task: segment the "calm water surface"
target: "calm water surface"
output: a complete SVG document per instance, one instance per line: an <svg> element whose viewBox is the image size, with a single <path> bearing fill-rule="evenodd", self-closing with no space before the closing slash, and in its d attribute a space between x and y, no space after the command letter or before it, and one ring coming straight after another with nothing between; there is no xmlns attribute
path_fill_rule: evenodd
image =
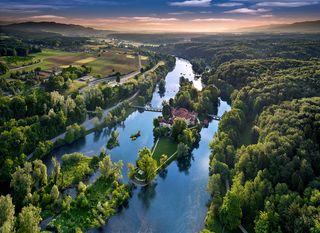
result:
<svg viewBox="0 0 320 233"><path fill-rule="evenodd" d="M114 232L133 233L137 232L144 233L193 233L203 229L204 225L203 223L207 209L206 204L209 200L209 196L206 191L206 187L208 178L208 167L210 151L208 146L213 136L217 129L218 121L212 121L207 128L202 129L201 134L201 140L198 148L194 149L191 157L182 161L176 161L169 165L165 171L156 178L155 183L145 188L138 187L133 191L133 195L129 202L128 207L121 210L121 212L111 218L106 225L98 229L91 230L88 232ZM134 163L137 157L138 151L144 146L151 148L154 143L153 132L153 120L160 113L146 112L141 113L135 110L121 125L116 127L120 134L119 141L120 146L109 151L113 161L123 160L124 164L123 173L125 182L128 180L127 175L127 163ZM187 60L177 59L175 69L166 76L166 91L163 96L159 95L158 90L155 91L151 102L151 106L161 106L162 100L168 100L176 95L179 89L179 79L182 75L190 80L194 81L194 86L201 91L202 87L201 80L195 80L191 64ZM111 131L105 128L102 132L89 134L85 138L70 145L62 147L54 151L54 154L60 161L63 154L75 152L77 151L89 156L99 154L101 148L105 148ZM222 101L217 114L221 115L230 109L229 105ZM141 136L135 141L131 141L130 135L138 131L141 130ZM49 172L53 169L49 157L46 161ZM94 180L98 174L95 174L90 181Z"/></svg>

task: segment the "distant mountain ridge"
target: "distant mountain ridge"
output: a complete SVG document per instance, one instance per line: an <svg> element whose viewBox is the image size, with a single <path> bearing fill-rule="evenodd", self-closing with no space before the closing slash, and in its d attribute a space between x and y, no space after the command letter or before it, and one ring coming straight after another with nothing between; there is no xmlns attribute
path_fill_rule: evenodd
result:
<svg viewBox="0 0 320 233"><path fill-rule="evenodd" d="M35 32L43 32L56 33L60 34L64 36L79 36L83 37L94 36L105 35L111 33L112 31L103 30L99 30L88 27L72 24L67 24L52 22L24 22L20 23L15 23L7 25L4 25L0 26L1 31L5 32L8 31L12 31Z"/></svg>
<svg viewBox="0 0 320 233"><path fill-rule="evenodd" d="M249 28L245 28L244 31L267 32L282 33L280 32L287 33L300 33L298 32L305 33L320 33L320 20L315 20L317 21L310 21L298 22L290 24L278 24L268 25L256 27Z"/></svg>

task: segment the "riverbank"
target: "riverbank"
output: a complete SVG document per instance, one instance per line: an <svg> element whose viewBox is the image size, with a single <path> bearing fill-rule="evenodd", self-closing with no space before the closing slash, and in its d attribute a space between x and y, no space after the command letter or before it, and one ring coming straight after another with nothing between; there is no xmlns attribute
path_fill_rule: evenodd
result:
<svg viewBox="0 0 320 233"><path fill-rule="evenodd" d="M170 163L165 169L158 173L157 177L153 183L147 186L142 186L138 185L133 189L132 194L127 207L120 210L117 214L110 218L108 222L100 228L87 231L90 232L137 232L149 229L156 233L168 232L173 233L184 232L188 233L200 231L204 227L203 223L207 209L206 204L209 199L206 189L208 176L208 165L210 150L208 146L213 134L217 129L218 122L212 121L208 127L201 130L201 140L199 143L199 147L194 149L192 154L184 159ZM154 112L138 111L134 109L130 109L130 113L122 123L110 128L102 128L101 130L89 133L85 137L70 144L59 147L52 151L58 161L62 161L62 155L75 152L79 152L87 156L91 156L99 154L102 148L106 148L106 144L110 137L111 132L116 129L119 133L119 146L107 151L111 157L113 162L122 160L124 164L122 171L123 175L123 182L129 182L127 164L134 163L139 150L145 146L151 149L155 143L153 135L153 119L161 114ZM174 97L179 89L179 81L180 73L185 73L192 77L192 68L188 61L177 58L174 70L168 73L166 77L166 90L164 94L160 96L156 87L153 91L151 105L154 106L160 106L163 101ZM43 159L48 168L49 175L53 169L50 156ZM96 181L101 174L96 171L89 179L88 184ZM219 110L219 115L222 115L224 111L228 109L228 105L222 101ZM140 131L141 136L134 141L131 140L130 135ZM170 154L167 159L171 159Z"/></svg>
<svg viewBox="0 0 320 233"><path fill-rule="evenodd" d="M81 136L82 137L86 135L95 130L100 129L109 125L107 118L111 112L119 108L123 105L127 104L134 100L139 95L141 86L139 86L137 91L134 95L127 99L113 106L102 111L99 117L89 118L88 114L86 119L80 126L84 132ZM153 91L156 83L162 78L163 72L168 72L171 67L171 60L168 56L168 60L165 64L163 61L160 62L151 69L146 72L148 74L147 78L151 79L152 86L151 87ZM54 148L60 147L66 143L64 140L67 130L54 138L47 141L46 143L53 144ZM141 92L141 97L144 101L149 98L147 93ZM140 82L146 82L146 78L144 75L138 78ZM27 160L31 160L34 156L34 152L27 156ZM125 113L123 115L121 111L121 116L125 115L128 111L128 109L124 109ZM115 116L116 120L117 124L119 120L117 116ZM75 140L79 139L79 137L76 137ZM49 152L47 150L47 155Z"/></svg>

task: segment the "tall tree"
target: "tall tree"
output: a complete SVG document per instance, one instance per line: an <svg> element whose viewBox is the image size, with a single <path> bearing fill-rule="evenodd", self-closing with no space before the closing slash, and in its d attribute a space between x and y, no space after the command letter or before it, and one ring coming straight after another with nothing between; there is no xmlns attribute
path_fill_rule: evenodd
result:
<svg viewBox="0 0 320 233"><path fill-rule="evenodd" d="M139 158L141 158L137 161L137 165L140 170L143 171L146 183L152 181L155 177L156 176L157 162L152 158L151 151L147 148L146 147L139 151Z"/></svg>
<svg viewBox="0 0 320 233"><path fill-rule="evenodd" d="M112 173L112 162L110 156L106 155L108 156L106 156L102 159L103 160L99 162L99 166L101 174L106 178L108 178Z"/></svg>
<svg viewBox="0 0 320 233"><path fill-rule="evenodd" d="M30 173L32 170L31 163L27 162L24 168L18 167L16 171L13 173L12 178L10 185L12 188L13 186L15 203L19 203L19 204L23 203L23 202L27 196L31 191L33 183L32 176L31 177Z"/></svg>
<svg viewBox="0 0 320 233"><path fill-rule="evenodd" d="M182 118L177 117L174 121L172 127L172 135L175 139L176 138L183 132L183 130L187 128L187 124L185 120Z"/></svg>
<svg viewBox="0 0 320 233"><path fill-rule="evenodd" d="M23 207L21 213L19 213L18 220L17 229L17 233L39 233L41 229L40 230L39 224L42 219L40 215L41 209L37 207L30 205L29 206Z"/></svg>
<svg viewBox="0 0 320 233"><path fill-rule="evenodd" d="M54 182L56 185L60 185L57 183L59 182L59 178L61 175L61 166L59 162L56 158L57 157L53 157L52 159L53 169L53 175L52 173Z"/></svg>
<svg viewBox="0 0 320 233"><path fill-rule="evenodd" d="M229 230L233 230L235 229L240 225L242 216L242 211L240 205L240 201L238 197L235 193L228 191L226 195L223 199L223 203L220 212L220 219L223 224L226 225Z"/></svg>
<svg viewBox="0 0 320 233"><path fill-rule="evenodd" d="M14 212L15 214L15 207L12 202L12 199L10 195L6 195L8 196L1 196L0 199L0 233L14 233L15 231L14 227L15 219Z"/></svg>

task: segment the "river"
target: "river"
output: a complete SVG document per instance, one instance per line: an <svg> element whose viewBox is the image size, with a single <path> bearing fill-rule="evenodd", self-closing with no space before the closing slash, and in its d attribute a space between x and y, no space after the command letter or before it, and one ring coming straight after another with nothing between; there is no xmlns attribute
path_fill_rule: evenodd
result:
<svg viewBox="0 0 320 233"><path fill-rule="evenodd" d="M98 229L89 230L89 232L114 232L133 233L138 232L142 233L146 232L163 233L194 233L204 228L204 220L207 210L206 205L209 199L209 195L206 191L206 187L208 178L208 168L210 151L209 144L217 130L218 125L218 121L212 121L207 128L203 128L201 132L201 140L198 148L194 149L191 157L183 161L171 163L164 172L159 175L153 184L143 188L139 187L135 188L132 196L127 207L122 209L119 213L112 217L106 225ZM123 172L124 176L124 182L128 182L127 173L127 163L135 163L138 152L143 146L152 147L154 143L153 132L153 119L161 113L143 112L135 111L119 126L115 129L120 133L119 142L120 146L108 151L113 161L123 160L124 164ZM200 79L196 80L191 64L186 60L177 58L175 68L166 77L166 91L161 97L156 88L150 104L155 107L160 106L163 100L168 100L176 95L179 89L179 79L182 75L186 78L193 81L196 88L200 90L202 86ZM79 152L89 156L99 154L101 148L105 148L110 134L110 130L105 129L99 133L92 133L70 145L60 147L52 152L61 161L62 155L68 153ZM222 100L217 115L221 115L226 111L230 110L230 106ZM131 141L130 135L138 131L139 129L142 135L135 141ZM52 165L49 157L44 161L48 167L48 172L52 172ZM92 182L98 174L96 174L89 180Z"/></svg>

